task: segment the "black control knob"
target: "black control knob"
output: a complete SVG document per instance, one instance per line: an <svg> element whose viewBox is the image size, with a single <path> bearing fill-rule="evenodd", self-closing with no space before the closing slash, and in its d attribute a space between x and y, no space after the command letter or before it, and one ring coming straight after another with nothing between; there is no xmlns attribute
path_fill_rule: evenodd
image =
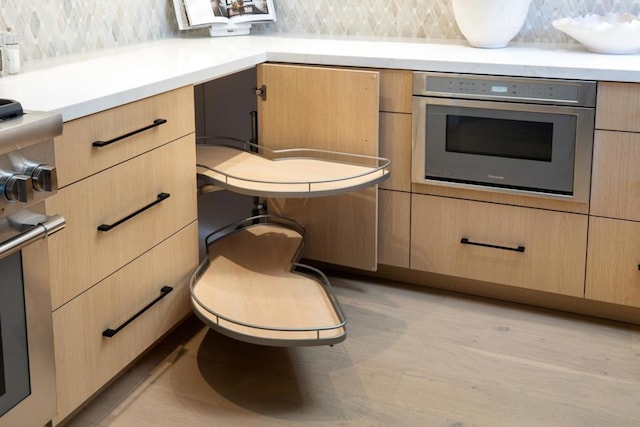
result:
<svg viewBox="0 0 640 427"><path fill-rule="evenodd" d="M56 191L58 186L57 179L57 172L55 167L46 165L39 165L33 169L31 173L31 177L34 190L40 192L45 191L47 192Z"/></svg>
<svg viewBox="0 0 640 427"><path fill-rule="evenodd" d="M33 187L31 177L25 175L15 174L7 178L4 184L4 196L8 201L19 202L29 202L33 197Z"/></svg>

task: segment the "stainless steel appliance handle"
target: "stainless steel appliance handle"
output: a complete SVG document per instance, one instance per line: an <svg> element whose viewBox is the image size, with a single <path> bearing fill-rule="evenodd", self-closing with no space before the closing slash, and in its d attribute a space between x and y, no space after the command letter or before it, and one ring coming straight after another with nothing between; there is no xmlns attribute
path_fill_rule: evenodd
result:
<svg viewBox="0 0 640 427"><path fill-rule="evenodd" d="M593 113L593 108L574 106L564 106L554 105L513 103L496 100L474 100L451 98L443 98L419 96L413 96L414 100L423 105L437 105L451 107L472 108L482 110L491 110L514 111L528 113L538 113L558 115L572 115Z"/></svg>
<svg viewBox="0 0 640 427"><path fill-rule="evenodd" d="M49 217L44 221L31 227L25 231L1 243L0 244L0 259L19 251L29 245L38 240L43 239L64 228L66 224L65 219L59 215L54 215Z"/></svg>

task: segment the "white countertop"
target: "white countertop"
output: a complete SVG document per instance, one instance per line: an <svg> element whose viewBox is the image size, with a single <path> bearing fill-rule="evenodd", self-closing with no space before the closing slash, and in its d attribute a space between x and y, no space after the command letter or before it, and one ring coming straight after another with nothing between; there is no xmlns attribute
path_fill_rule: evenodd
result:
<svg viewBox="0 0 640 427"><path fill-rule="evenodd" d="M257 35L216 38L206 37L189 37L168 39L87 54L58 58L28 67L19 75L0 78L0 98L18 99L25 109L60 112L66 121L80 117L186 85L200 83L245 69L266 61L453 72L612 81L640 82L640 55L606 55L591 53L579 45L561 45L513 44L503 49L477 49L460 42L437 43L414 40L335 38L283 35Z"/></svg>

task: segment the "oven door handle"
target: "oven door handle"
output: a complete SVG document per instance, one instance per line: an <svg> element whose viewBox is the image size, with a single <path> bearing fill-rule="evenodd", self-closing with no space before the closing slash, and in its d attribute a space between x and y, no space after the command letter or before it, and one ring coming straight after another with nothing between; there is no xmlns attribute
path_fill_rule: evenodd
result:
<svg viewBox="0 0 640 427"><path fill-rule="evenodd" d="M21 250L25 247L33 243L38 240L43 239L64 228L66 224L65 219L59 215L52 215L54 216L47 217L46 220L31 227L25 231L1 243L0 244L0 259L1 259Z"/></svg>

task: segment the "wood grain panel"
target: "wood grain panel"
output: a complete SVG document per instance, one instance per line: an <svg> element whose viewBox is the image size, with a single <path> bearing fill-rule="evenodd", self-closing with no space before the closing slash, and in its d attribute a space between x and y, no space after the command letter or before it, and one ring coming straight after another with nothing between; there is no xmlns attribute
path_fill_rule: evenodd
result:
<svg viewBox="0 0 640 427"><path fill-rule="evenodd" d="M527 196L513 195L491 191L461 189L443 186L413 183L412 186L412 192L420 194L424 194L456 198L501 204L536 208L584 214L589 213L589 203L583 203L566 201L535 196ZM393 175L393 164L392 166L392 177Z"/></svg>
<svg viewBox="0 0 640 427"><path fill-rule="evenodd" d="M634 83L610 82L599 82L596 109L596 129L602 129L640 132L640 84Z"/></svg>
<svg viewBox="0 0 640 427"><path fill-rule="evenodd" d="M259 133L261 144L273 148L315 148L376 156L378 152L378 136L379 76L377 72L267 64L258 65L257 86L267 85L267 99L258 101ZM325 262L369 270L376 269L377 215L377 188L373 187L350 194L325 198L274 200L270 205L270 212L294 218L307 227L304 257Z"/></svg>
<svg viewBox="0 0 640 427"><path fill-rule="evenodd" d="M377 258L377 233L378 221L377 208L378 192L374 189L367 189L351 194L309 199L269 199L269 209L270 213L292 218L304 225L306 230L304 244L303 258L368 270L375 270Z"/></svg>
<svg viewBox="0 0 640 427"><path fill-rule="evenodd" d="M411 194L403 192L379 190L379 219L378 252L378 263L398 267L409 268L410 240L410 212Z"/></svg>
<svg viewBox="0 0 640 427"><path fill-rule="evenodd" d="M198 265L197 222L192 222L189 226L124 267L82 295L53 313L55 346L58 408L56 423L62 420L105 384L173 326L190 312L188 279ZM114 336L108 339L100 334L107 328L115 328L148 304L159 295L159 290L166 285L174 287L172 292Z"/></svg>
<svg viewBox="0 0 640 427"><path fill-rule="evenodd" d="M591 217L589 227L589 237L586 288L586 298L617 304L640 307L640 223L604 218Z"/></svg>
<svg viewBox="0 0 640 427"><path fill-rule="evenodd" d="M182 88L65 123L62 135L55 139L55 151L59 185L63 187L101 170L145 152L165 143L194 132L194 96L192 86ZM106 141L149 125L159 118L166 119L166 123L101 148L92 147L92 142L99 140Z"/></svg>
<svg viewBox="0 0 640 427"><path fill-rule="evenodd" d="M413 72L406 70L397 70L381 69L380 71L380 111L385 112L394 112L411 114L412 110L412 86Z"/></svg>
<svg viewBox="0 0 640 427"><path fill-rule="evenodd" d="M411 191L411 149L412 131L411 127L412 123L411 115L394 113L386 113L382 112L380 115L380 156L391 160L392 161L390 178L380 184L380 188L407 192Z"/></svg>
<svg viewBox="0 0 640 427"><path fill-rule="evenodd" d="M267 85L267 97L265 101L258 99L259 133L262 144L273 148L288 148L301 146L371 155L378 155L378 87L379 77L377 72L287 65L261 64L258 68L258 86Z"/></svg>
<svg viewBox="0 0 640 427"><path fill-rule="evenodd" d="M594 160L592 174L592 184L590 213L594 215L640 221L640 134L622 132L596 131L594 145Z"/></svg>
<svg viewBox="0 0 640 427"><path fill-rule="evenodd" d="M60 306L175 232L197 218L196 203L195 145L192 134L143 155L139 156L62 189L53 197L46 200L47 212L60 214L67 219L67 228L48 238L50 254L55 254L50 263L52 286L52 299L54 309ZM169 198L108 232L100 232L96 228L102 224L111 224L155 200L157 195L162 192L169 193Z"/></svg>
<svg viewBox="0 0 640 427"><path fill-rule="evenodd" d="M424 271L574 296L583 296L586 255L587 215L580 215L427 196L414 195L412 200L411 227L411 268ZM520 252L460 244L463 236L474 242L514 248L522 245L526 251Z"/></svg>

